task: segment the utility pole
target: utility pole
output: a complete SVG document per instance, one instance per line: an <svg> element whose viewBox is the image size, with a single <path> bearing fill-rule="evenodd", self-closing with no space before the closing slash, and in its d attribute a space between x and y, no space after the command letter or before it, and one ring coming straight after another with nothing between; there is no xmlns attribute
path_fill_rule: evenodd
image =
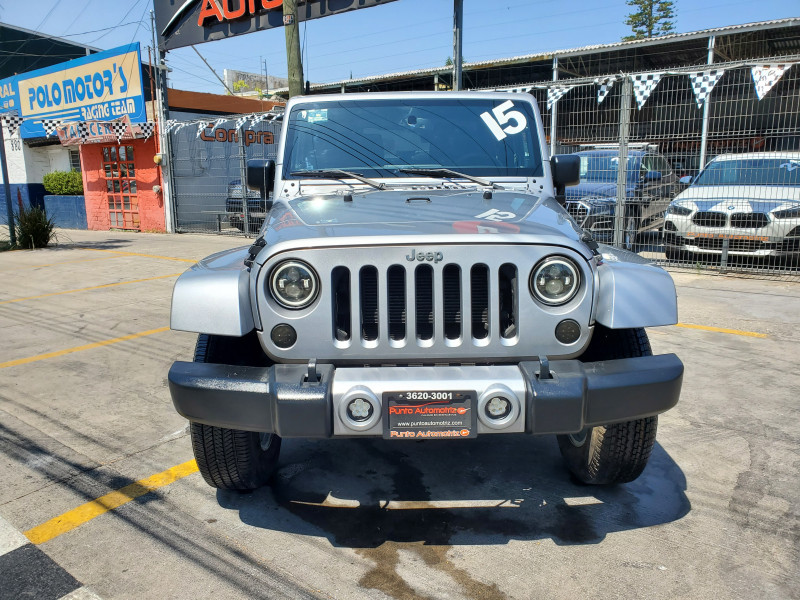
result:
<svg viewBox="0 0 800 600"><path fill-rule="evenodd" d="M462 42L463 20L463 0L454 0L454 10L453 17L454 21L453 32L453 91L458 91L462 89Z"/></svg>
<svg viewBox="0 0 800 600"><path fill-rule="evenodd" d="M168 233L175 233L176 229L175 216L175 210L172 193L173 189L171 171L171 148L169 134L165 134L166 122L169 118L169 113L167 97L166 52L157 44L154 13L151 9L150 14L155 63L154 74L156 81L156 88L158 115L154 115L157 121L159 145L158 149L162 157L161 167L162 181L162 195L165 212L165 225Z"/></svg>
<svg viewBox="0 0 800 600"><path fill-rule="evenodd" d="M5 149L5 142L3 132L2 118L0 120L0 162L2 170L3 183L4 187L9 231L9 238L12 247L16 245L16 238L15 225L11 192L11 185L9 181Z"/></svg>
<svg viewBox="0 0 800 600"><path fill-rule="evenodd" d="M304 81L297 12L297 0L283 0L283 20L285 28L285 34L290 98L303 94L304 85Z"/></svg>

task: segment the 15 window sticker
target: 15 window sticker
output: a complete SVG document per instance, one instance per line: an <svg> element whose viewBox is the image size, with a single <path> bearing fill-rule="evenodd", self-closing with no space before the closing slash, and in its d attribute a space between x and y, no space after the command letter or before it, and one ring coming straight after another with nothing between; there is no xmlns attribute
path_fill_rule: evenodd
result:
<svg viewBox="0 0 800 600"><path fill-rule="evenodd" d="M521 111L513 110L514 106L513 101L509 100L492 109L491 114L487 111L480 115L482 119L499 142L504 139L509 135L513 135L522 132L527 126L527 121L525 116Z"/></svg>

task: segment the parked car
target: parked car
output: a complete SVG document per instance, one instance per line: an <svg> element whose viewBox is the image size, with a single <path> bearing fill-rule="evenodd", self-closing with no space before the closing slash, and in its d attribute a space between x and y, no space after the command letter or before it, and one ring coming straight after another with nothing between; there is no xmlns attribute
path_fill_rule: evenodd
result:
<svg viewBox="0 0 800 600"><path fill-rule="evenodd" d="M633 251L638 233L662 228L666 207L678 191L679 181L668 160L651 146L641 149L631 149L627 153L626 212L623 223L623 247ZM614 222L616 212L617 178L619 167L619 148L586 150L574 154L580 158L580 184L566 189L566 207L571 216L598 241L608 243L613 242Z"/></svg>
<svg viewBox="0 0 800 600"><path fill-rule="evenodd" d="M721 255L726 241L728 255L757 257L762 256L785 257L797 262L800 255L800 152L763 152L720 155L710 162L692 182L690 187L678 195L668 208L664 230L666 256L671 259L687 259L695 255Z"/></svg>
<svg viewBox="0 0 800 600"><path fill-rule="evenodd" d="M229 182L227 187L226 210L230 224L241 231L244 231L245 214L244 214L242 198L242 183L240 179L236 179ZM245 186L245 191L247 199L248 215L247 215L249 223L248 233L257 233L260 229L263 223L266 212L266 207L265 200L261 198L259 192L250 189Z"/></svg>

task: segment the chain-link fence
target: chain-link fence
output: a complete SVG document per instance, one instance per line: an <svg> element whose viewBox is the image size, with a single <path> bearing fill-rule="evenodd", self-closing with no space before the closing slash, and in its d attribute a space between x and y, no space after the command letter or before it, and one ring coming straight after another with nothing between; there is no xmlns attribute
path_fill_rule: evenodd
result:
<svg viewBox="0 0 800 600"><path fill-rule="evenodd" d="M785 57L645 73L621 74L609 77L564 80L520 88L537 97L553 153L578 153L581 158L581 184L567 189L567 210L599 241L623 247L672 266L800 279L800 67L795 63L800 57Z"/></svg>
<svg viewBox="0 0 800 600"><path fill-rule="evenodd" d="M281 124L281 113L260 113L244 117L242 115L188 122L170 122L169 127L171 158L171 181L177 230L181 232L196 232L256 236L265 218L265 203L257 191L248 189L243 183L246 179L246 162L251 159L275 159Z"/></svg>

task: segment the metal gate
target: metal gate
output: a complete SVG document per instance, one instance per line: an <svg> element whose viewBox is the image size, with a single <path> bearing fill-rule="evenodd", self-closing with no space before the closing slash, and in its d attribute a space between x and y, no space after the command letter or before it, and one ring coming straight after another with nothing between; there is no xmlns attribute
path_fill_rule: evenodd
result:
<svg viewBox="0 0 800 600"><path fill-rule="evenodd" d="M176 229L180 232L218 233L228 235L256 236L263 222L266 213L264 202L256 191L250 190L245 186L247 160L259 158L275 159L282 120L280 111L247 115L239 115L194 121L169 121L166 127L170 137L172 194L174 203Z"/></svg>
<svg viewBox="0 0 800 600"><path fill-rule="evenodd" d="M555 154L581 153L581 185L567 189L567 208L574 218L600 241L631 250L666 265L717 272L734 272L800 281L800 56L681 68L664 72L624 73L601 78L569 79L515 88L535 95Z"/></svg>

